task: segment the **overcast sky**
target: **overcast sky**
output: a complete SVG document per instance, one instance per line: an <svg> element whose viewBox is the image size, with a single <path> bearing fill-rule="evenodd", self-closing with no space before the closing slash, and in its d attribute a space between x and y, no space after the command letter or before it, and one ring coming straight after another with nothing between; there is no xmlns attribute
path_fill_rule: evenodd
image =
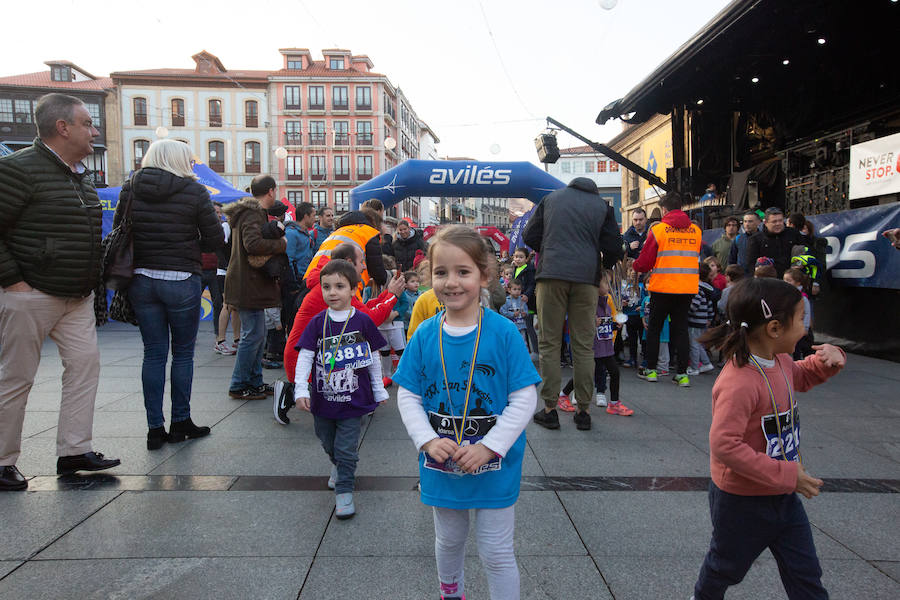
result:
<svg viewBox="0 0 900 600"><path fill-rule="evenodd" d="M482 160L536 160L533 138L543 130L548 114L596 141L607 141L622 129L617 121L600 128L594 121L601 107L625 94L724 7L727 0L361 0L235 0L42 0L34 3L12 2L5 6L6 28L0 74L8 75L45 70L44 60L67 59L99 77L118 70L194 67L190 56L204 49L218 56L228 69L279 69L282 65L278 47L308 47L317 61L323 48L341 47L371 57L375 69L405 91L418 115L430 125L442 142L437 148L442 156L468 156ZM582 144L572 138L560 137L561 147ZM610 11L600 5L616 3Z"/></svg>

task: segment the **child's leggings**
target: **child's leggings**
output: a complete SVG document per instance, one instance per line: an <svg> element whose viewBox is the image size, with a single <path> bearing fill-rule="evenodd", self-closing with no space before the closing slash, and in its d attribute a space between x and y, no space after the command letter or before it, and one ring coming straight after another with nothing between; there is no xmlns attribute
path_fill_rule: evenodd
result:
<svg viewBox="0 0 900 600"><path fill-rule="evenodd" d="M619 401L620 372L618 365L613 356L599 358L595 356L595 367L594 371L595 387L598 392L605 393L606 389L606 374L609 373L610 381L610 401L615 402ZM563 390L563 394L568 395L574 390L574 382L571 378Z"/></svg>
<svg viewBox="0 0 900 600"><path fill-rule="evenodd" d="M464 575L465 545L469 528L470 512L474 512L477 547L487 576L491 600L520 600L520 578L513 547L515 518L514 505L503 509L453 509L434 507L435 541L435 552L441 595L448 597L461 597L465 594Z"/></svg>
<svg viewBox="0 0 900 600"><path fill-rule="evenodd" d="M639 315L629 315L626 325L628 336L630 359L634 362L636 366L640 364L640 358L638 355L638 341L642 338L644 330L643 323ZM640 345L643 346L643 341Z"/></svg>

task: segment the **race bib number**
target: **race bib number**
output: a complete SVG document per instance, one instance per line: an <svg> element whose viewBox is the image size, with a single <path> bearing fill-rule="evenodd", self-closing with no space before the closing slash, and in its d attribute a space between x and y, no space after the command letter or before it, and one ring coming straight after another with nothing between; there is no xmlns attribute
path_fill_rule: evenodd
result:
<svg viewBox="0 0 900 600"><path fill-rule="evenodd" d="M601 317L601 324L597 328L597 340L602 341L606 341L613 338L615 327L611 317Z"/></svg>
<svg viewBox="0 0 900 600"><path fill-rule="evenodd" d="M368 367L373 363L372 353L368 343L361 332L353 332L342 336L333 336L323 339L319 359L328 371L340 371L346 368L357 369ZM335 363L332 365L332 358Z"/></svg>
<svg viewBox="0 0 900 600"><path fill-rule="evenodd" d="M762 429L766 439L766 455L777 460L799 461L800 423L796 408L793 415L790 410L778 413L776 423L776 415L764 415L761 420ZM779 438L779 424L782 432Z"/></svg>
<svg viewBox="0 0 900 600"><path fill-rule="evenodd" d="M458 431L462 426L463 438L462 446L479 443L497 421L497 415L468 415L465 419L435 412L429 411L429 422L436 433L441 437L455 439L454 422ZM437 461L428 454L424 452L424 464L425 468L459 476L470 475L459 467L451 457L442 463ZM502 467L502 461L501 457L495 457L476 470L472 475L477 475L492 471L499 471Z"/></svg>

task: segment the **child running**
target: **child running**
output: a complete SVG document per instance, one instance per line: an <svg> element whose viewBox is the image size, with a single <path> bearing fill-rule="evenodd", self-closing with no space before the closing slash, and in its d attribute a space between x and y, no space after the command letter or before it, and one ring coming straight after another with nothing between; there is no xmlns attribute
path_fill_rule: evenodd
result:
<svg viewBox="0 0 900 600"><path fill-rule="evenodd" d="M352 307L351 302L360 278L349 261L332 259L322 268L320 278L322 294L328 308L315 316L306 327L296 347L299 352L296 369L294 398L298 407L313 413L315 432L333 465L327 486L335 490L335 514L338 519L350 519L355 513L353 494L362 416L370 413L389 397L383 385L381 366L374 349L383 347L386 342L369 316ZM314 385L310 388L308 381L313 365L315 369Z"/></svg>
<svg viewBox="0 0 900 600"><path fill-rule="evenodd" d="M829 598L821 583L821 570L815 549L810 525L797 492L808 498L818 495L824 481L808 476L802 463L800 448L800 422L794 391L805 391L836 374L847 361L842 349L826 344L814 347L815 354L795 363L790 356L796 343L804 335L802 295L795 287L774 278L747 279L735 285L729 297L726 324L712 330L701 340L721 348L727 361L712 389L712 422L709 434L711 477L709 500L713 529L712 540L695 586L694 600L722 599L728 587L740 582L761 552L769 547L777 563L788 598Z"/></svg>
<svg viewBox="0 0 900 600"><path fill-rule="evenodd" d="M441 231L429 247L433 290L446 309L421 323L408 345L393 380L399 384L398 407L407 430L421 456L419 466L422 502L433 507L435 527L435 552L441 598L445 600L465 598L464 562L466 540L473 508L478 551L486 572L491 600L518 600L520 596L519 572L513 550L515 504L519 493L525 444L525 428L536 408L538 376L515 324L499 314L479 307L480 290L492 277L488 255L477 231L463 226L452 226Z"/></svg>

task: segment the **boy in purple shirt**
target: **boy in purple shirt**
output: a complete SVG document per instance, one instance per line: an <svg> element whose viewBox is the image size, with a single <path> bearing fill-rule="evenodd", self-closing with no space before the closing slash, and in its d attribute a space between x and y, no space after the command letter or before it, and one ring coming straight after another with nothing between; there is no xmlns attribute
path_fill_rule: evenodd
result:
<svg viewBox="0 0 900 600"><path fill-rule="evenodd" d="M353 495L361 422L361 417L374 411L378 404L388 399L388 394L383 385L381 367L376 350L387 344L371 319L351 306L351 299L358 282L358 275L352 264L344 260L331 260L321 271L320 279L323 298L329 307L314 317L306 327L296 347L299 352L295 383L295 400L298 407L313 413L316 434L333 465L327 485L337 493L335 514L338 519L350 519L355 513ZM310 386L310 371L315 370Z"/></svg>

